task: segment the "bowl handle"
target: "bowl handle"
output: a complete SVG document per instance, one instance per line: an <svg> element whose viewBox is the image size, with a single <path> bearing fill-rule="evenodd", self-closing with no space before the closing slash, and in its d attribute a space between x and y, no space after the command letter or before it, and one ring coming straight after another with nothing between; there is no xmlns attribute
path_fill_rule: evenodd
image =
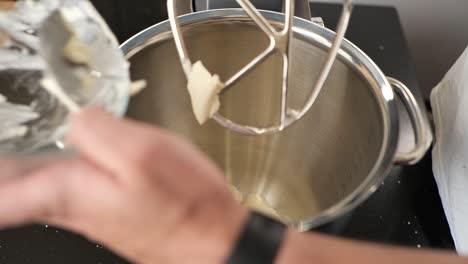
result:
<svg viewBox="0 0 468 264"><path fill-rule="evenodd" d="M397 153L394 160L395 164L408 164L412 165L420 161L425 155L428 149L431 142L427 142L431 132L426 124L426 120L416 99L408 87L401 82L391 77L387 77L388 80L396 94L400 97L405 107L408 112L415 136L415 144L414 148L410 151L405 153Z"/></svg>

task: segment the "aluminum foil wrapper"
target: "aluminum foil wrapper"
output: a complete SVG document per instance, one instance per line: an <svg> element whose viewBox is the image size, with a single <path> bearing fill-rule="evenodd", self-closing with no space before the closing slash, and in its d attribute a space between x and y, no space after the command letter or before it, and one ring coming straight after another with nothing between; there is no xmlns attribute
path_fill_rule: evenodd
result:
<svg viewBox="0 0 468 264"><path fill-rule="evenodd" d="M63 105L43 87L44 83L53 83L63 90L78 106L97 105L120 116L124 114L129 98L130 80L128 64L119 48L118 41L90 2L86 0L24 0L16 2L16 9L0 11L0 154L33 153L46 146L56 143L59 147L67 128L69 110Z"/></svg>

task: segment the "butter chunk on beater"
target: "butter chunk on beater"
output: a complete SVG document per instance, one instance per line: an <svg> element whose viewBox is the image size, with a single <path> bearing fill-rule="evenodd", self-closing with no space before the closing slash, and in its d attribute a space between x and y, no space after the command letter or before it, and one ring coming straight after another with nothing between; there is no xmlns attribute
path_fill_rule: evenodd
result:
<svg viewBox="0 0 468 264"><path fill-rule="evenodd" d="M218 75L212 75L204 66L201 61L197 61L187 72L188 85L187 86L191 99L193 111L198 122L202 125L218 111L220 106L219 93L225 85L220 80Z"/></svg>

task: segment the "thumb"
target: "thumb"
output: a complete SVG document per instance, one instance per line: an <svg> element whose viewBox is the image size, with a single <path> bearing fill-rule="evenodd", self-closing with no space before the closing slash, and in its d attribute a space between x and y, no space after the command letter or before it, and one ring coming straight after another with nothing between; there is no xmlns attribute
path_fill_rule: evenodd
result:
<svg viewBox="0 0 468 264"><path fill-rule="evenodd" d="M31 174L60 161L70 160L74 154L62 152L58 154L42 154L41 156L31 155L26 155L7 157L0 157L0 185L8 182Z"/></svg>

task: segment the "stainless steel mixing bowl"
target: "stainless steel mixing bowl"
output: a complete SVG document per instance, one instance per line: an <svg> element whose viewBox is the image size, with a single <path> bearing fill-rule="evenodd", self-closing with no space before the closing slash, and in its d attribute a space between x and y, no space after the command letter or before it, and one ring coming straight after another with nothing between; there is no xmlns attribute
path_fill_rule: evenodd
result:
<svg viewBox="0 0 468 264"><path fill-rule="evenodd" d="M130 101L128 117L157 125L178 133L198 146L224 170L227 179L244 197L257 196L274 209L284 222L303 230L322 224L355 207L375 191L395 161L413 162L420 158L428 147L421 143L427 132L420 126L424 122L414 99L405 87L397 87L403 96L412 118L417 136L418 148L408 155L396 154L396 148L399 135L397 106L395 102L395 93L387 79L373 62L355 46L346 41L343 45L330 77L316 102L304 118L280 134L265 136L246 136L224 129L213 121L201 126L195 120L186 86L186 79L181 69L168 22L163 22L145 30L121 46L131 63L131 74L133 79L146 79L149 87ZM262 50L268 43L267 39L242 11L233 9L198 12L181 17L182 31L192 59L201 59L210 71L219 74L223 80L236 71ZM222 97L221 113L237 122L260 126L277 122L281 93L281 59L274 56L240 82ZM334 32L296 17L294 27L292 83L289 94L289 105L297 109L301 108L321 68L334 36ZM283 14L271 12L262 13L273 25L284 21Z"/></svg>

